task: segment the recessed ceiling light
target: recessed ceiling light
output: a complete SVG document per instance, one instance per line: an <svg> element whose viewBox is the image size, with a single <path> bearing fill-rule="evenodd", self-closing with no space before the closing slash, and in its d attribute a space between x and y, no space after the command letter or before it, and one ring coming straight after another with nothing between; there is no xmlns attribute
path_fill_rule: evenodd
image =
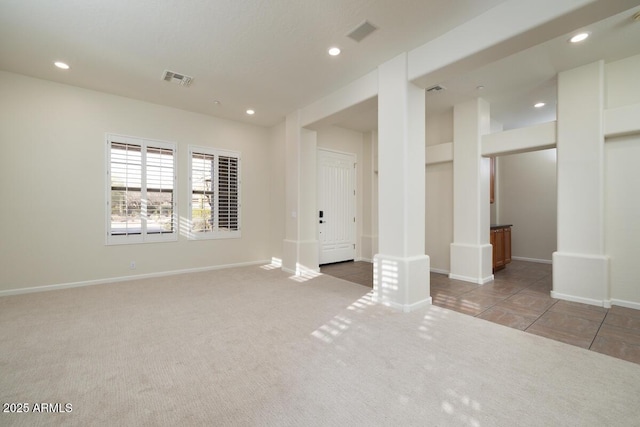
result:
<svg viewBox="0 0 640 427"><path fill-rule="evenodd" d="M70 68L70 66L63 62L57 61L53 63L55 64L54 65L59 68L62 69L66 70Z"/></svg>
<svg viewBox="0 0 640 427"><path fill-rule="evenodd" d="M475 88L479 91L480 91L485 89L486 88L482 85L480 85Z"/></svg>
<svg viewBox="0 0 640 427"><path fill-rule="evenodd" d="M539 102L535 104L534 105L535 108L540 108L545 106L546 104L543 102Z"/></svg>
<svg viewBox="0 0 640 427"><path fill-rule="evenodd" d="M578 34L577 34L572 37L571 37L569 41L572 43L577 43L583 41L588 38L590 34L587 32L583 32Z"/></svg>
<svg viewBox="0 0 640 427"><path fill-rule="evenodd" d="M328 49L328 51L329 55L334 56L340 55L341 51L338 47L332 47Z"/></svg>
<svg viewBox="0 0 640 427"><path fill-rule="evenodd" d="M213 101L214 105L220 105L221 103L219 100L215 100Z"/></svg>
<svg viewBox="0 0 640 427"><path fill-rule="evenodd" d="M254 115L255 113L256 112L252 109L247 109L246 112L246 114L250 115Z"/></svg>

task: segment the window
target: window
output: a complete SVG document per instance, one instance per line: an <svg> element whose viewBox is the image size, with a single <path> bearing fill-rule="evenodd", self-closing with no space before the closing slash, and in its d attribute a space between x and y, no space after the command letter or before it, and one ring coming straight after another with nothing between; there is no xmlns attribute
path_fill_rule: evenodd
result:
<svg viewBox="0 0 640 427"><path fill-rule="evenodd" d="M176 196L175 192L176 182L176 148L174 143L147 140L108 134L107 139L107 244L140 243L177 240L176 219Z"/></svg>
<svg viewBox="0 0 640 427"><path fill-rule="evenodd" d="M201 147L190 147L190 167L189 192L191 196L189 221L190 227L189 236L194 239L232 238L241 237L240 218L240 153Z"/></svg>

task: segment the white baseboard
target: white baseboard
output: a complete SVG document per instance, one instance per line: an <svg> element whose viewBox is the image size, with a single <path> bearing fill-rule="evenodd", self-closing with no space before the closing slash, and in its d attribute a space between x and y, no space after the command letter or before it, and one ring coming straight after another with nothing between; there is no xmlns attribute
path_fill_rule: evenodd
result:
<svg viewBox="0 0 640 427"><path fill-rule="evenodd" d="M640 310L640 303L622 300L616 299L611 299L609 302L611 307L611 305L619 306L639 310Z"/></svg>
<svg viewBox="0 0 640 427"><path fill-rule="evenodd" d="M363 261L366 262L373 263L373 260L371 259L360 257L358 257L353 260L357 262L359 261Z"/></svg>
<svg viewBox="0 0 640 427"><path fill-rule="evenodd" d="M481 285L483 285L490 282L494 280L494 276L492 273L490 276L483 278L477 278L460 275L453 274L449 273L449 279L464 281L473 283Z"/></svg>
<svg viewBox="0 0 640 427"><path fill-rule="evenodd" d="M512 260L523 261L538 263L548 264L552 264L552 260L537 259L533 258L521 257L512 256L511 258Z"/></svg>
<svg viewBox="0 0 640 427"><path fill-rule="evenodd" d="M450 271L448 270L432 268L431 267L430 272L435 273L449 275Z"/></svg>
<svg viewBox="0 0 640 427"><path fill-rule="evenodd" d="M606 308L610 308L611 302L608 300L600 300L575 296L573 295L563 294L552 290L549 295L553 298L574 302L582 303L584 304L597 306Z"/></svg>
<svg viewBox="0 0 640 427"><path fill-rule="evenodd" d="M122 282L141 279L155 278L183 274L193 273L223 269L230 268L257 265L266 264L270 264L272 260L264 260L221 265L179 270L175 270L162 272L144 274L92 280L68 283L22 288L12 289L0 291L0 297L14 295L48 291L72 288L96 285Z"/></svg>
<svg viewBox="0 0 640 427"><path fill-rule="evenodd" d="M411 304L402 304L387 300L384 300L378 297L374 294L372 300L377 303L391 308L397 310L407 313L418 309L427 306L432 305L432 297L429 297L421 301Z"/></svg>

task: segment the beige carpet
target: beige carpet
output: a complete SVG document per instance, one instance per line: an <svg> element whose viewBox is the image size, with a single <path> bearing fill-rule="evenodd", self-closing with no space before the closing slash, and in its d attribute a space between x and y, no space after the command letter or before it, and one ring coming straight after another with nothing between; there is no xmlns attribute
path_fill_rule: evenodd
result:
<svg viewBox="0 0 640 427"><path fill-rule="evenodd" d="M368 288L324 275L300 283L279 270L248 267L0 298L0 402L71 403L72 413L0 414L0 425L155 426L223 425L246 426L529 426L636 426L640 424L640 366L433 306L406 315L369 302Z"/></svg>

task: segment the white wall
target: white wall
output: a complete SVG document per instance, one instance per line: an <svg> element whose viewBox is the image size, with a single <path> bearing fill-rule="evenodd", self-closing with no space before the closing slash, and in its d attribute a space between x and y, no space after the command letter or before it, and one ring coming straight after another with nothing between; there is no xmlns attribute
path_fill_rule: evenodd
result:
<svg viewBox="0 0 640 427"><path fill-rule="evenodd" d="M636 55L621 60L605 64L606 82L606 91L605 108L614 108L636 104L640 102L640 85L638 85L638 72L640 72L640 55Z"/></svg>
<svg viewBox="0 0 640 427"><path fill-rule="evenodd" d="M370 184L364 185L365 176L364 171L371 167L363 164L371 160L364 158L363 144L363 133L335 126L329 126L317 130L317 147L321 148L355 155L357 164L356 173L356 258L359 259L363 257L362 247L363 225L363 215L369 215L369 212L364 213L363 197L365 189L369 188Z"/></svg>
<svg viewBox="0 0 640 427"><path fill-rule="evenodd" d="M610 258L611 303L640 308L640 263L638 263L640 235L640 170L639 166L640 152L640 134L608 139L605 143L605 252ZM607 108L612 108L636 104L640 103L640 87L637 83L640 72L640 55L605 65L606 79Z"/></svg>
<svg viewBox="0 0 640 427"><path fill-rule="evenodd" d="M640 303L640 268L638 263L640 235L640 169L638 165L640 158L640 135L607 139L605 150L605 250L610 259L611 298L613 303L626 302Z"/></svg>
<svg viewBox="0 0 640 427"><path fill-rule="evenodd" d="M282 260L283 241L285 237L286 204L285 189L285 174L286 170L285 159L285 121L273 127L270 131L270 145L271 149L270 154L271 179L270 192L270 215L271 221L269 230L270 234L270 251L271 257Z"/></svg>
<svg viewBox="0 0 640 427"><path fill-rule="evenodd" d="M425 251L430 258L432 271L446 273L450 272L450 245L453 240L453 161L426 166L426 195L425 218L426 222Z"/></svg>
<svg viewBox="0 0 640 427"><path fill-rule="evenodd" d="M377 190L377 178L376 165L377 159L376 155L377 151L377 132L374 131L363 134L363 161L361 162L363 178L362 193L363 198L362 219L362 232L360 257L364 260L372 262L375 254L377 253L377 235L378 231L377 218L378 213Z"/></svg>
<svg viewBox="0 0 640 427"><path fill-rule="evenodd" d="M267 129L134 100L4 72L0 72L0 140L2 151L0 158L0 201L0 234L2 238L0 258L0 291L46 285L69 283L264 260L272 257L269 249L271 158L269 133ZM242 155L242 238L211 241L189 241L182 235L177 242L148 244L105 246L105 132L178 142L178 210L180 218L186 218L188 202L187 187L188 145L193 144L240 151ZM132 259L137 263L136 271L128 268Z"/></svg>
<svg viewBox="0 0 640 427"><path fill-rule="evenodd" d="M425 235L425 252L430 258L431 271L446 273L450 272L450 245L453 240L453 162L426 165L426 193L425 218L426 222ZM427 146L453 142L453 110L444 113L427 117L425 130Z"/></svg>
<svg viewBox="0 0 640 427"><path fill-rule="evenodd" d="M556 249L557 225L556 157L556 148L538 151L502 156L498 157L497 192L497 211L498 222L502 224L513 224L512 233L512 256L534 260L551 262L552 254Z"/></svg>

